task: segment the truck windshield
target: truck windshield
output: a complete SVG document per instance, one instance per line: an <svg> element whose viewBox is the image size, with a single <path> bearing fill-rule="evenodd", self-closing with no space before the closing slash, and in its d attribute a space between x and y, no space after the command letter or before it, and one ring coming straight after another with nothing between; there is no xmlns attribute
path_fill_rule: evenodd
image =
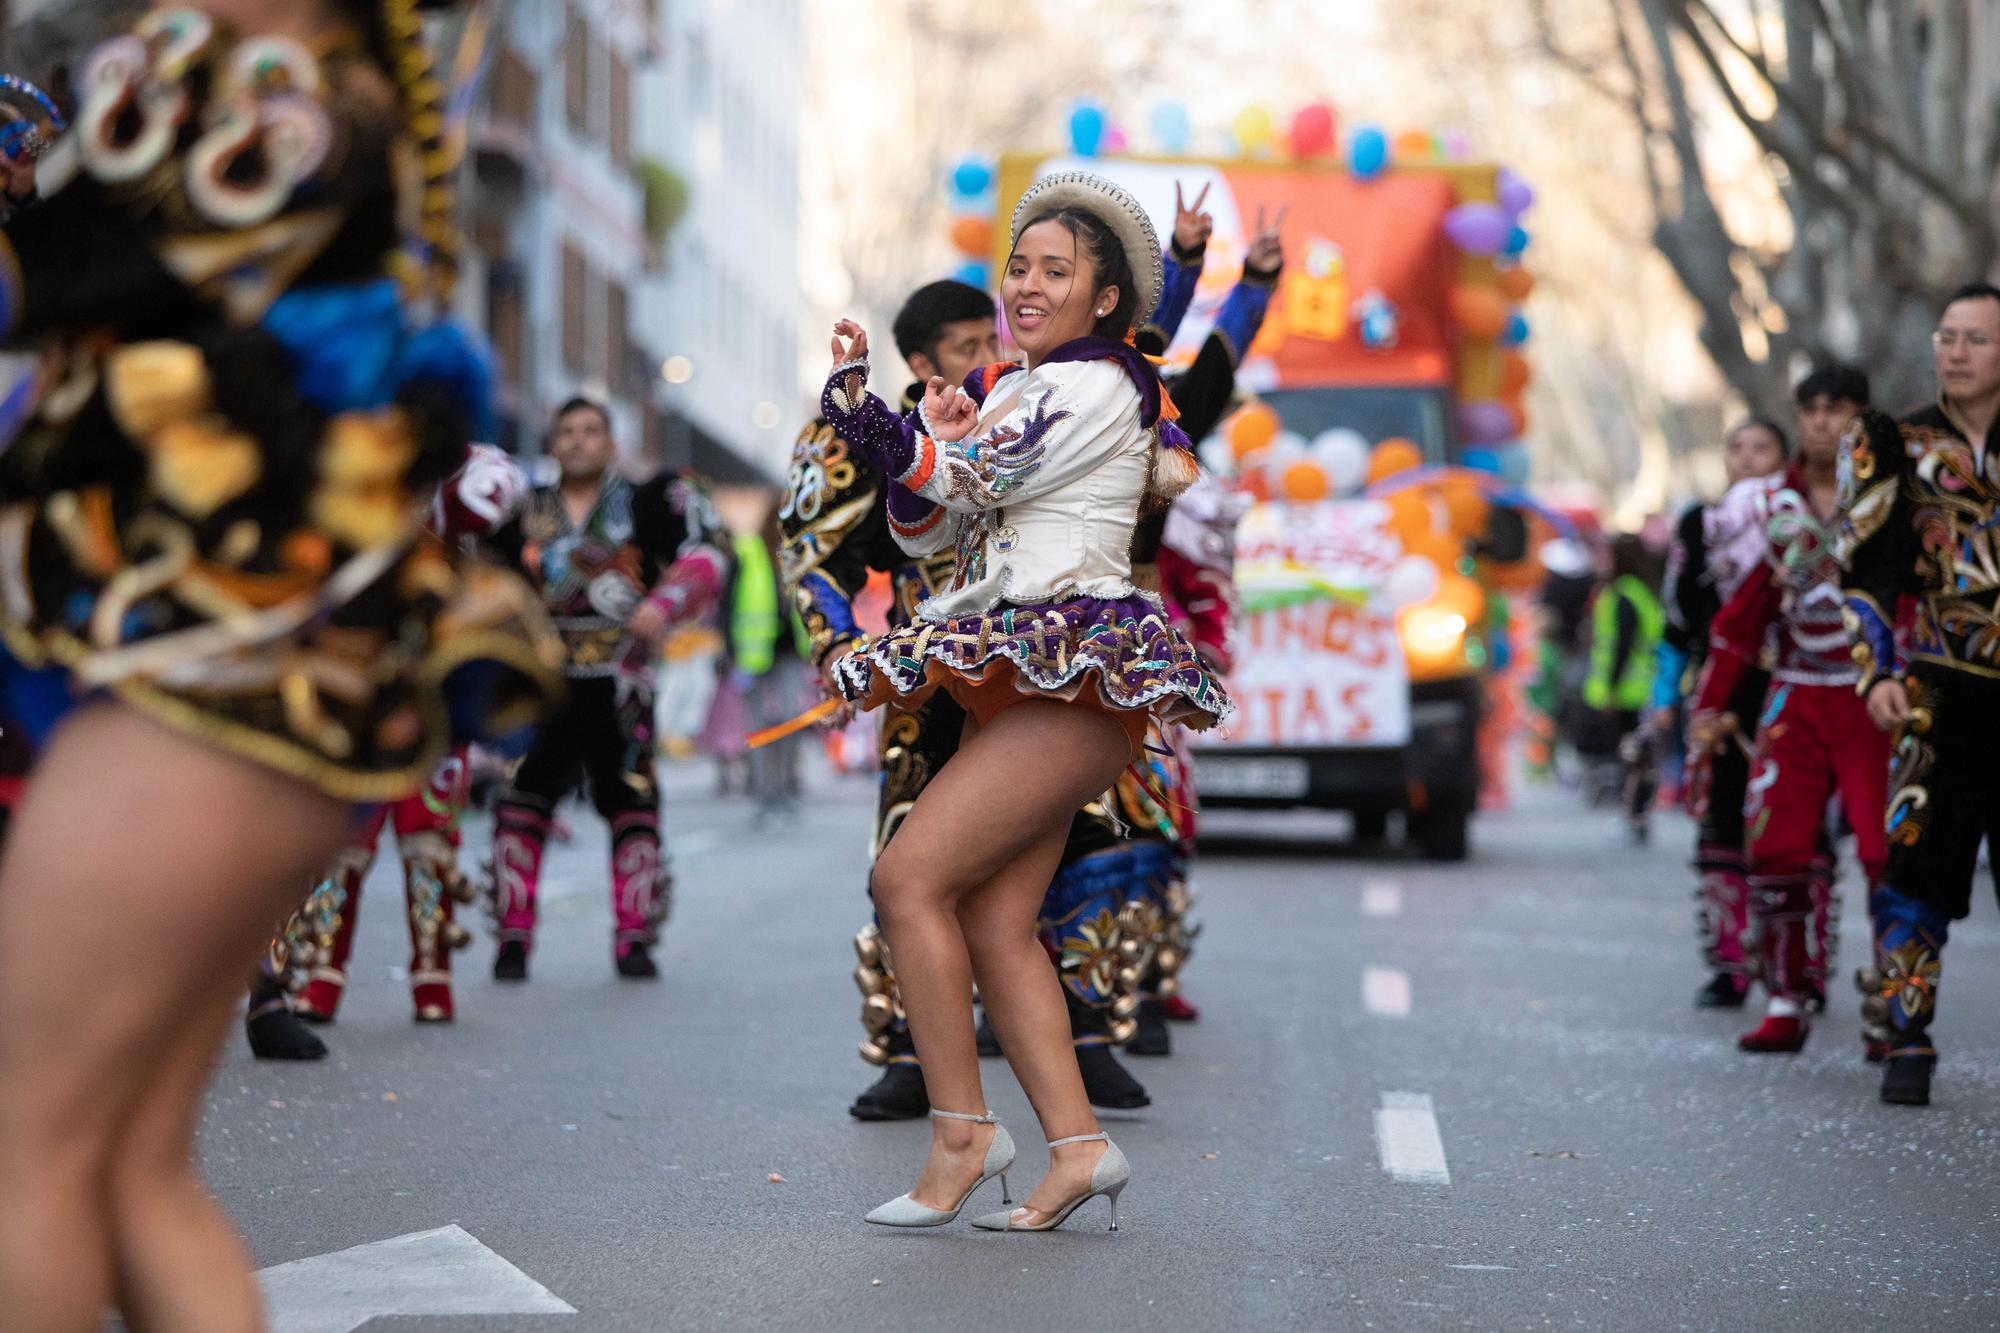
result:
<svg viewBox="0 0 2000 1333"><path fill-rule="evenodd" d="M1427 463L1442 464L1449 458L1448 401L1443 391L1402 387L1285 388L1264 392L1258 397L1278 414L1285 430L1296 432L1310 440L1328 429L1345 428L1359 432L1373 445L1391 437L1407 439L1421 447Z"/></svg>

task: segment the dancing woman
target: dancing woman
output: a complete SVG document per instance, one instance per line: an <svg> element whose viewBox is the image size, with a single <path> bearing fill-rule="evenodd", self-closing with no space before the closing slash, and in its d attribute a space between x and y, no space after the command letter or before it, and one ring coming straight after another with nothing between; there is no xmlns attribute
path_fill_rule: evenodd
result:
<svg viewBox="0 0 2000 1333"><path fill-rule="evenodd" d="M14 660L1 672L15 716L49 734L0 866L0 1304L7 1326L57 1333L97 1330L114 1299L131 1327L246 1333L262 1323L247 1254L192 1164L202 1090L252 959L349 831L353 808L417 791L453 739L518 726L559 692L560 648L526 588L510 576L459 565L421 529L438 483L458 469L491 387L480 354L449 326L424 320L413 296L445 304L452 239L438 87L427 72L415 0L210 0L151 12L82 61L75 130L40 167L44 203L15 221L0 249L0 327L41 351L45 393L0 462L0 627ZM77 914L121 926L93 933L90 982L79 989Z"/></svg>
<svg viewBox="0 0 2000 1333"><path fill-rule="evenodd" d="M1160 245L1141 205L1117 185L1082 172L1044 178L1017 205L1002 292L1005 319L1026 361L977 370L960 389L934 377L910 420L865 392L868 338L853 322L838 324L823 409L830 423L900 485L889 496L892 532L911 555L955 549L953 584L924 604L920 621L850 650L832 670L840 693L862 707L915 705L942 688L969 714L964 742L922 794L873 870L873 896L892 950L934 1117L931 1153L913 1190L868 1214L881 1225L928 1228L952 1222L979 1184L1003 1176L1014 1160L1014 1145L986 1107L973 1038L971 997L975 980L993 1027L1050 1143L1049 1171L1021 1208L977 1219L988 1230L1051 1230L1096 1195L1110 1196L1113 1229L1130 1166L1095 1122L1075 1061L1060 985L1035 934L1035 920L1075 811L1111 785L1138 754L1150 717L1207 729L1230 709L1219 681L1131 578L1130 547L1143 504L1182 491L1197 473L1153 367L1125 341L1137 312L1153 310L1161 288Z"/></svg>

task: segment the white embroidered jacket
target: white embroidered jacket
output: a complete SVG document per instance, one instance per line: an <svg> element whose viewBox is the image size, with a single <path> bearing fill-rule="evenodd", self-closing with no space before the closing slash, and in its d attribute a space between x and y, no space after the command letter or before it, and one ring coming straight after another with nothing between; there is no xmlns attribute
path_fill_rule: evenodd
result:
<svg viewBox="0 0 2000 1333"><path fill-rule="evenodd" d="M952 586L934 595L921 610L925 619L938 620L993 610L1002 603L1038 603L1070 597L1120 598L1134 595L1130 554L1134 528L1150 476L1155 435L1140 424L1141 399L1125 370L1112 360L1055 363L1002 377L987 397L974 430L957 444L937 443L927 432L917 435L915 460L898 480L940 507L913 523L892 514L891 528L903 550L916 557L956 547L958 562Z"/></svg>

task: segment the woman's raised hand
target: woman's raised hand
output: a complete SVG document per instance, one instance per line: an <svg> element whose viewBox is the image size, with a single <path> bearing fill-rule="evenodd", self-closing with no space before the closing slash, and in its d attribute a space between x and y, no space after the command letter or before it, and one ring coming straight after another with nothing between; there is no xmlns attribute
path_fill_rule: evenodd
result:
<svg viewBox="0 0 2000 1333"><path fill-rule="evenodd" d="M942 377L933 376L926 385L923 402L924 417L934 439L942 443L956 443L971 433L978 421L978 408L971 396L958 386L948 384Z"/></svg>
<svg viewBox="0 0 2000 1333"><path fill-rule="evenodd" d="M832 343L832 366L838 366L850 361L867 359L868 351L868 337L859 324L851 320L843 319L836 323Z"/></svg>

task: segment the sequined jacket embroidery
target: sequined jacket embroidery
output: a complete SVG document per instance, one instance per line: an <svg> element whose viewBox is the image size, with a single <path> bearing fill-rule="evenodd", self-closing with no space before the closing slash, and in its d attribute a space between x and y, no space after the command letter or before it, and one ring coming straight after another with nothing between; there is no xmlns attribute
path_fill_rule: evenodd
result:
<svg viewBox="0 0 2000 1333"><path fill-rule="evenodd" d="M1991 447L1978 454L1940 407L1931 407L1897 424L1878 413L1865 413L1851 430L1843 450L1843 508L1841 551L1846 565L1845 610L1864 689L1882 673L1900 673L1910 660L2000 679L2000 553L1994 535L2000 524L2000 459ZM1898 602L1907 597L1914 606L1905 648L1896 634Z"/></svg>

